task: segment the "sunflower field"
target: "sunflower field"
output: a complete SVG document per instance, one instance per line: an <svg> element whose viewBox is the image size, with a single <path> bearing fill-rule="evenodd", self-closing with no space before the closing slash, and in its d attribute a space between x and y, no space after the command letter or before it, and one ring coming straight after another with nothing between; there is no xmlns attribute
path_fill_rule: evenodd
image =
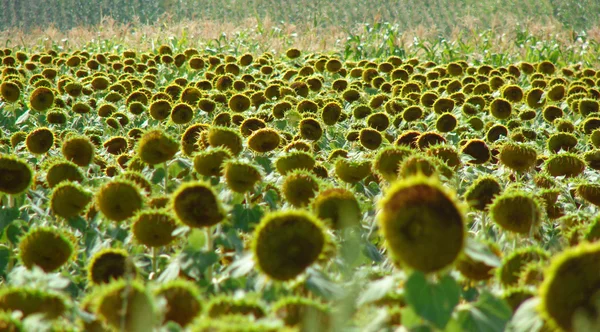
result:
<svg viewBox="0 0 600 332"><path fill-rule="evenodd" d="M535 60L489 55L481 61L461 60L470 51L415 56L391 47L377 54L354 46L351 37L340 52L309 52L292 47L283 52L245 53L164 43L144 51L117 47L109 49L3 48L0 52L0 331L592 331L600 329L600 76L596 43L567 58L551 49L538 51Z"/></svg>

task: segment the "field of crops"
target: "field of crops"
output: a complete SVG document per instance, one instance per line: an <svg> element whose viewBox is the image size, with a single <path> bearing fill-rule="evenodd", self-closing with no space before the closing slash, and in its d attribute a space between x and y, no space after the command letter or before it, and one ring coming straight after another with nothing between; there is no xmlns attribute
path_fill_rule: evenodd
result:
<svg viewBox="0 0 600 332"><path fill-rule="evenodd" d="M397 27L376 24L335 52L309 52L291 47L283 52L236 52L227 40L215 47L186 47L175 40L142 51L96 42L77 50L58 47L0 48L0 331L391 331L403 328L409 331L591 331L600 329L600 216L600 73L597 69L599 44L576 38L577 46L522 38L527 50L519 54L481 51L481 57L467 58L478 47L440 39L403 48L388 40ZM492 39L478 35L491 48Z"/></svg>

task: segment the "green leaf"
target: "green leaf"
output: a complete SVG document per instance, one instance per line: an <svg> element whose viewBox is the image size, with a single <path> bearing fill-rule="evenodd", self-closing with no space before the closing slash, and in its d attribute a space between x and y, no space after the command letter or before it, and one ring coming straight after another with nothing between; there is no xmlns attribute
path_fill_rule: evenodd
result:
<svg viewBox="0 0 600 332"><path fill-rule="evenodd" d="M501 263L500 259L495 255L491 251L487 245L470 238L468 238L465 248L465 253L472 259L476 261L484 263L489 266L494 267L500 267Z"/></svg>
<svg viewBox="0 0 600 332"><path fill-rule="evenodd" d="M326 275L319 271L312 268L309 268L307 271L308 278L306 279L305 284L306 288L316 295L328 300L340 297L339 296L343 293L341 288L330 280Z"/></svg>
<svg viewBox="0 0 600 332"><path fill-rule="evenodd" d="M253 226L259 222L263 214L261 207L257 205L255 205L249 208L244 205L240 204L236 204L233 209L232 214L232 223L234 228L247 232L251 231L253 228Z"/></svg>
<svg viewBox="0 0 600 332"><path fill-rule="evenodd" d="M448 275L442 277L440 281L436 283L427 280L424 274L420 272L414 272L407 281L405 287L405 297L408 304L424 319L434 324L438 328L443 329L451 318L453 310L458 303L460 298L460 287L452 277Z"/></svg>
<svg viewBox="0 0 600 332"><path fill-rule="evenodd" d="M467 305L458 312L457 324L455 324L454 328L447 331L495 331L500 332L504 331L506 326L512 315L512 311L508 305L502 300L495 297L488 292L483 292L480 296L477 302Z"/></svg>
<svg viewBox="0 0 600 332"><path fill-rule="evenodd" d="M181 254L181 269L188 275L200 279L203 272L210 266L216 263L219 258L217 254L213 251L208 252L204 250L200 251L184 249Z"/></svg>
<svg viewBox="0 0 600 332"><path fill-rule="evenodd" d="M539 314L537 309L539 306L541 301L539 297L534 297L527 300L521 304L510 321L507 326L506 331L514 332L519 331L527 331L536 332L541 331L544 325L544 322L542 318Z"/></svg>
<svg viewBox="0 0 600 332"><path fill-rule="evenodd" d="M159 167L161 168L157 168L152 174L151 181L153 184L158 184L162 182L165 176L166 172L166 171L163 167Z"/></svg>
<svg viewBox="0 0 600 332"><path fill-rule="evenodd" d="M367 303L371 303L379 300L383 298L386 294L392 290L395 284L395 281L393 277L389 276L376 281L369 283L368 287L362 293L358 299L357 304L359 307Z"/></svg>
<svg viewBox="0 0 600 332"><path fill-rule="evenodd" d="M8 247L4 245L0 245L0 275L4 275L10 259L11 251Z"/></svg>
<svg viewBox="0 0 600 332"><path fill-rule="evenodd" d="M1 207L0 210L0 235L4 230L4 229L19 217L20 212L18 208L16 207L9 208L5 207Z"/></svg>
<svg viewBox="0 0 600 332"><path fill-rule="evenodd" d="M201 250L204 246L206 242L206 235L204 231L200 229L193 229L188 236L188 246L196 250Z"/></svg>

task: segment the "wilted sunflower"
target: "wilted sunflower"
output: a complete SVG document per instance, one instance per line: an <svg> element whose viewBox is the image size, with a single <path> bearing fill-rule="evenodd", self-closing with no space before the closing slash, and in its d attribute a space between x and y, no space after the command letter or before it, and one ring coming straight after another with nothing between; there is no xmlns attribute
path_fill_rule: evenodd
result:
<svg viewBox="0 0 600 332"><path fill-rule="evenodd" d="M547 172L551 175L555 177L561 176L565 176L568 178L575 177L582 173L585 169L586 164L582 158L576 154L570 153L562 153L560 154L555 154L545 161L545 168Z"/></svg>
<svg viewBox="0 0 600 332"><path fill-rule="evenodd" d="M275 161L275 165L277 170L281 175L285 175L289 172L293 170L298 169L312 170L316 162L314 158L310 153L303 151L292 151L280 157Z"/></svg>
<svg viewBox="0 0 600 332"><path fill-rule="evenodd" d="M156 129L148 131L142 135L138 142L137 149L137 153L141 160L145 163L152 165L163 163L172 159L179 149L179 145L175 140L170 137L161 129Z"/></svg>
<svg viewBox="0 0 600 332"><path fill-rule="evenodd" d="M84 178L84 174L76 164L72 162L64 160L59 160L49 165L47 170L46 177L46 181L49 187L53 188L57 185L63 181L67 181L82 182Z"/></svg>
<svg viewBox="0 0 600 332"><path fill-rule="evenodd" d="M435 272L446 267L454 262L462 251L465 239L465 217L462 209L453 196L434 179L421 176L411 178L393 183L380 203L381 210L377 218L389 252L396 262L425 273Z"/></svg>
<svg viewBox="0 0 600 332"><path fill-rule="evenodd" d="M149 247L158 247L170 244L174 239L173 232L177 227L176 222L172 215L165 210L159 210L153 209L138 212L133 218L132 230L133 234L137 241Z"/></svg>
<svg viewBox="0 0 600 332"><path fill-rule="evenodd" d="M222 175L222 166L224 162L232 157L232 156L228 149L220 147L212 148L202 151L195 155L193 162L194 166L194 170L203 176L213 176L217 177Z"/></svg>
<svg viewBox="0 0 600 332"><path fill-rule="evenodd" d="M0 84L0 97L1 95L3 101L5 101L9 103L13 103L19 100L20 99L21 91L20 87L16 83L9 81L5 81Z"/></svg>
<svg viewBox="0 0 600 332"><path fill-rule="evenodd" d="M541 204L537 198L532 197L532 195L522 191L515 190L506 192L501 195L496 196L489 207L492 220L502 228L508 231L523 234L529 234L533 228L540 224L542 216L542 208Z"/></svg>
<svg viewBox="0 0 600 332"><path fill-rule="evenodd" d="M304 170L297 170L287 174L283 182L281 190L285 198L292 206L297 207L307 206L310 201L315 197L319 189L319 183L314 175Z"/></svg>
<svg viewBox="0 0 600 332"><path fill-rule="evenodd" d="M231 151L233 155L238 155L243 149L243 144L241 135L238 131L229 128L216 126L213 126L209 129L207 138L210 146L215 147L223 147L227 148Z"/></svg>
<svg viewBox="0 0 600 332"><path fill-rule="evenodd" d="M350 191L340 188L331 188L323 191L316 196L312 203L313 210L316 216L327 223L334 229L338 230L359 225L362 217L360 206L354 194Z"/></svg>
<svg viewBox="0 0 600 332"><path fill-rule="evenodd" d="M135 214L135 212L142 208L143 202L143 197L135 183L127 180L114 180L107 183L98 189L95 199L96 206L100 212L102 212L107 219L119 222L131 217Z"/></svg>
<svg viewBox="0 0 600 332"><path fill-rule="evenodd" d="M344 182L351 183L355 183L360 181L367 177L371 172L371 160L350 160L343 158L338 158L335 164L335 172L338 177Z"/></svg>
<svg viewBox="0 0 600 332"><path fill-rule="evenodd" d="M108 325L114 329L123 329L127 331L150 331L154 329L155 325L156 310L152 298L141 282L136 281L130 282L123 280L112 281L112 282L105 286L101 286L95 291L96 303L95 313Z"/></svg>
<svg viewBox="0 0 600 332"><path fill-rule="evenodd" d="M88 265L87 264L88 281L94 284L99 284L108 283L113 280L126 277L128 275L135 277L136 273L134 262L129 257L127 251L120 249L107 248L109 249L103 249L97 252L92 256Z"/></svg>
<svg viewBox="0 0 600 332"><path fill-rule="evenodd" d="M481 176L467 188L467 190L464 195L465 201L472 207L478 210L482 211L486 210L489 205L497 195L501 193L502 189L498 181L495 177L491 176Z"/></svg>
<svg viewBox="0 0 600 332"><path fill-rule="evenodd" d="M197 228L208 227L215 225L226 218L226 214L215 192L208 184L201 182L189 182L180 186L176 192L172 195L172 207L179 221L188 226Z"/></svg>
<svg viewBox="0 0 600 332"><path fill-rule="evenodd" d="M499 154L499 160L506 166L512 170L518 172L524 172L529 170L534 167L537 159L537 154L536 150L532 147L524 144L514 143L505 143L502 147Z"/></svg>
<svg viewBox="0 0 600 332"><path fill-rule="evenodd" d="M66 181L59 184L55 187L50 198L50 205L53 213L58 216L67 219L80 215L92 200L92 194L84 189L82 186L75 182Z"/></svg>
<svg viewBox="0 0 600 332"><path fill-rule="evenodd" d="M327 239L320 221L307 212L296 210L286 210L288 211L273 212L264 216L254 233L254 239L252 243L252 249L258 268L270 278L281 281L293 279L301 273L318 259L326 245Z"/></svg>
<svg viewBox="0 0 600 332"><path fill-rule="evenodd" d="M42 112L47 110L53 106L54 102L55 97L54 92L50 89L46 87L37 87L31 94L29 100L31 108L36 111Z"/></svg>
<svg viewBox="0 0 600 332"><path fill-rule="evenodd" d="M552 328L568 331L574 331L577 320L597 321L599 315L598 310L598 293L600 282L600 276L597 268L600 263L600 242L580 244L576 247L565 250L557 256L553 258L550 267L544 272L544 281L540 287L541 304L539 308L542 314L550 323Z"/></svg>
<svg viewBox="0 0 600 332"><path fill-rule="evenodd" d="M28 287L4 287L0 292L0 309L8 311L19 311L23 313L23 318L35 314L40 314L47 319L54 319L64 314L67 310L66 298L58 293L42 290L38 288Z"/></svg>
<svg viewBox="0 0 600 332"><path fill-rule="evenodd" d="M262 175L259 169L255 165L240 161L230 160L224 163L223 169L224 175L227 185L233 192L244 193L252 190L257 183L262 179Z"/></svg>
<svg viewBox="0 0 600 332"><path fill-rule="evenodd" d="M68 160L82 167L88 166L92 161L94 157L95 152L95 148L93 144L88 137L82 136L73 135L63 141L61 150L64 157Z"/></svg>
<svg viewBox="0 0 600 332"><path fill-rule="evenodd" d="M33 177L33 172L29 165L23 160L14 157L6 156L0 156L0 192L11 195L19 194L28 189L31 184Z"/></svg>
<svg viewBox="0 0 600 332"><path fill-rule="evenodd" d="M256 152L263 153L271 151L275 149L279 146L281 139L277 131L273 129L267 128L263 128L257 130L252 133L248 139L248 147L252 150Z"/></svg>
<svg viewBox="0 0 600 332"><path fill-rule="evenodd" d="M66 263L71 258L74 251L74 244L70 238L57 229L45 227L39 227L31 230L20 240L19 244L20 258L25 266L30 269L34 265L39 267L46 272L52 272L58 269Z"/></svg>
<svg viewBox="0 0 600 332"><path fill-rule="evenodd" d="M195 283L187 280L177 279L162 285L154 292L155 296L164 298L166 301L166 310L164 318L164 322L168 322L170 321L178 323L181 327L185 327L193 321L202 311L203 306L201 300L199 290Z"/></svg>

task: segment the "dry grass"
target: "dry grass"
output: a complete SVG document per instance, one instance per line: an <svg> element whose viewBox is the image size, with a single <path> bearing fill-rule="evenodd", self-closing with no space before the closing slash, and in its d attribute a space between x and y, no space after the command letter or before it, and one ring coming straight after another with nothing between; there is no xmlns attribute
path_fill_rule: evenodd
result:
<svg viewBox="0 0 600 332"><path fill-rule="evenodd" d="M52 26L27 32L16 29L0 32L0 44L8 47L35 48L47 49L57 47L67 50L83 49L90 44L98 45L106 41L123 48L142 50L151 50L162 44L176 42L182 47L191 47L202 48L215 46L217 40L225 41L227 45L234 45L239 52L251 51L256 53L268 51L280 53L293 46L308 51L335 52L343 48L349 35L366 35L364 24L358 25L352 30L336 27L323 28L279 23L267 18L260 21L254 18L249 18L241 22L224 22L191 20L177 21L166 15L152 25L148 25L137 22L121 24L108 17L103 19L103 24L95 27L79 27L66 31L62 31ZM447 43L467 43L477 50L485 49L489 52L508 53L517 56L526 52L525 48L516 44L515 40L519 31L525 30L533 40L553 40L568 48L573 47L580 48L583 40L573 40L573 32L562 27L560 23L553 21L535 22L537 21L521 22L509 17L493 17L489 23L490 29L483 29L483 22L472 16L464 16L451 32ZM394 44L405 49L415 48L415 40L428 47L439 38L441 32L433 25L428 27L422 24L395 36ZM587 40L600 42L600 27L593 27L586 32ZM370 42L379 42L383 36L369 36ZM415 55L422 55L423 50L414 50Z"/></svg>

